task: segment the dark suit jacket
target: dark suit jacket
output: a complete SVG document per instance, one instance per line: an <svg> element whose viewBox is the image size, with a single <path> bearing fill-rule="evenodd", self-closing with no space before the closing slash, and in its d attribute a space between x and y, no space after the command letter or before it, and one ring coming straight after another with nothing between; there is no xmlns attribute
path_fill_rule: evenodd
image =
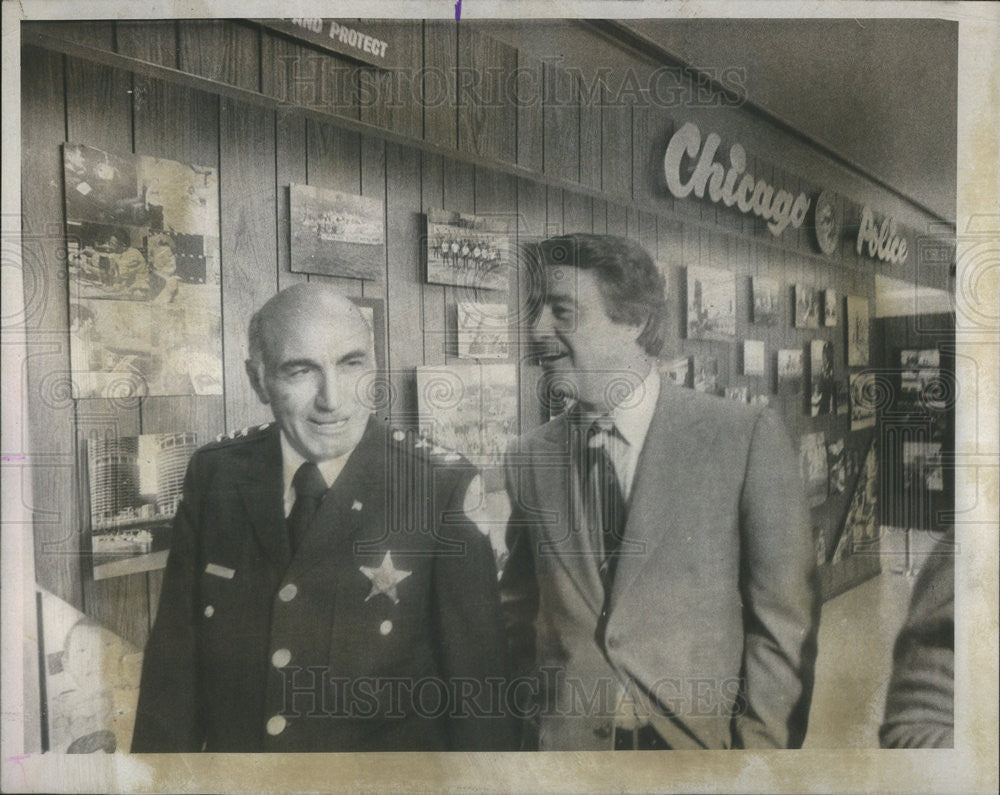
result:
<svg viewBox="0 0 1000 795"><path fill-rule="evenodd" d="M541 750L611 748L614 701L622 689L672 748L797 747L802 743L812 688L818 609L814 546L805 520L798 466L780 421L771 413L664 383L636 469L622 549L605 615L604 593L588 532L581 524L581 499L577 476L570 464L572 423L563 415L519 439L508 456L507 473L512 509L507 535L511 553L501 584L510 647L523 673L536 663Z"/></svg>
<svg viewBox="0 0 1000 795"><path fill-rule="evenodd" d="M132 751L313 751L493 749L506 747L509 728L489 702L486 679L503 675L503 660L495 566L490 544L462 512L464 493L475 471L462 457L434 448L411 434L389 431L373 418L333 487L325 494L312 529L293 558L290 551L283 512L280 439L276 425L202 447L191 460L176 521L158 612L145 655ZM397 604L384 586L378 594L360 567L383 567L389 551L393 570L411 572L396 585Z"/></svg>

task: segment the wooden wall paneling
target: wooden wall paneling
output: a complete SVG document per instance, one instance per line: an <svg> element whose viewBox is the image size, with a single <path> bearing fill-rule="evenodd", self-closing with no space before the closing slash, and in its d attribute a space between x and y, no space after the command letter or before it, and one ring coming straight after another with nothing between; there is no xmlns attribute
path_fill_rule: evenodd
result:
<svg viewBox="0 0 1000 795"><path fill-rule="evenodd" d="M39 584L80 609L83 605L82 581L78 556L82 519L77 499L74 401L70 398L70 367L66 265L59 255L65 244L62 149L66 122L63 89L64 59L61 55L31 48L22 49L22 182L32 189L22 192L22 251L25 313L21 324L5 318L5 329L14 337L22 328L27 336L22 413L31 429L31 450L26 439L3 439L4 454L23 455L33 464L25 476L32 478L33 503L32 509L36 580Z"/></svg>
<svg viewBox="0 0 1000 795"><path fill-rule="evenodd" d="M115 23L115 31L116 49L119 54L176 69L179 61L178 23L174 20L146 20L142 21L119 21Z"/></svg>
<svg viewBox="0 0 1000 795"><path fill-rule="evenodd" d="M591 221L592 231L596 234L607 234L607 203L604 199L592 198L592 223Z"/></svg>
<svg viewBox="0 0 1000 795"><path fill-rule="evenodd" d="M602 190L610 197L630 197L632 193L632 106L619 101L614 86L605 86L602 90L601 118L602 122Z"/></svg>
<svg viewBox="0 0 1000 795"><path fill-rule="evenodd" d="M516 106L505 93L504 79L517 67L517 53L515 49L474 28L459 24L458 29L458 79L457 92L458 114L458 143L459 150L514 164L517 156Z"/></svg>
<svg viewBox="0 0 1000 795"><path fill-rule="evenodd" d="M356 195L361 194L361 139L358 133L340 128L334 123L321 122L310 118L306 120L306 178L310 186ZM332 284L347 295L361 296L363 291L362 280L350 278L310 274L307 279Z"/></svg>
<svg viewBox="0 0 1000 795"><path fill-rule="evenodd" d="M267 407L260 404L246 379L244 364L247 354L246 326L251 314L276 292L278 283L275 255L275 152L273 115L271 111L223 98L220 115L220 208L223 305L223 329L226 425L229 430L272 420Z"/></svg>
<svg viewBox="0 0 1000 795"><path fill-rule="evenodd" d="M632 143L632 198L646 204L655 203L659 209L668 210L672 209L672 197L667 189L663 169L663 158L673 127L671 121L657 104L637 103L633 108Z"/></svg>
<svg viewBox="0 0 1000 795"><path fill-rule="evenodd" d="M607 207L607 233L610 235L627 236L627 231L626 208L622 205L617 204L608 200Z"/></svg>
<svg viewBox="0 0 1000 795"><path fill-rule="evenodd" d="M445 286L426 282L426 250L427 246L425 216L430 209L445 209L444 198L444 161L443 156L421 153L421 208L419 249L421 269L419 277L422 304L421 315L423 319L423 363L430 365L445 365L446 330L445 315Z"/></svg>
<svg viewBox="0 0 1000 795"><path fill-rule="evenodd" d="M75 20L71 21L22 22L23 29L105 50L111 52L114 48L115 36L114 23L110 21L88 21Z"/></svg>
<svg viewBox="0 0 1000 795"><path fill-rule="evenodd" d="M383 210L386 211L387 189L390 184L395 187L396 183L391 183L387 181L386 143L376 138L362 137L360 157L361 173L361 195L379 200L383 205ZM360 286L362 296L370 298L386 298L386 277L381 280L351 280L357 283L351 287L356 290ZM411 190L419 197L420 193L420 180L419 155L416 150L407 150L416 162L416 177L409 177L413 184L406 187ZM411 209L416 212L418 206L415 202ZM406 172L412 175L413 171Z"/></svg>
<svg viewBox="0 0 1000 795"><path fill-rule="evenodd" d="M126 154L133 150L131 96L132 82L130 74L94 64L67 59L66 92L66 118L69 140L108 150ZM94 581L87 572L83 582L85 612L129 641L142 647L148 634L149 620L147 579L145 573ZM82 439L94 436L132 436L141 431L138 400L86 399L77 401L76 411L77 423L77 449L82 453ZM81 474L77 499L82 499L85 486ZM85 516L80 520L90 524Z"/></svg>
<svg viewBox="0 0 1000 795"><path fill-rule="evenodd" d="M564 196L563 218L566 232L571 233L579 232L590 233L593 228L593 213L591 199L588 195L565 191Z"/></svg>
<svg viewBox="0 0 1000 795"><path fill-rule="evenodd" d="M542 105L543 65L540 59L518 51L518 70L515 88L517 117L517 164L536 173L541 173L543 169L543 128Z"/></svg>
<svg viewBox="0 0 1000 795"><path fill-rule="evenodd" d="M656 216L651 213L641 211L638 215L638 227L637 240L655 261L657 256L657 221Z"/></svg>
<svg viewBox="0 0 1000 795"><path fill-rule="evenodd" d="M603 82L597 80L596 69L587 67L579 75L579 99L580 183L596 190L601 190L602 174L602 110Z"/></svg>
<svg viewBox="0 0 1000 795"><path fill-rule="evenodd" d="M389 269L387 283L387 313L390 377L395 395L391 411L391 419L394 424L416 427L417 408L414 365L422 363L423 339L413 330L422 328L420 285L423 280L422 263L417 242L420 238L420 220L417 211L420 201L420 161L413 150L394 144L387 144L385 148L385 176L393 188L386 197L387 211L387 256Z"/></svg>
<svg viewBox="0 0 1000 795"><path fill-rule="evenodd" d="M185 20L179 26L179 68L186 72L254 91L261 91L261 74L260 63L261 49L260 32L256 27L229 20Z"/></svg>
<svg viewBox="0 0 1000 795"><path fill-rule="evenodd" d="M272 33L261 31L261 93L285 102L356 120L360 118L359 81L359 68L356 64Z"/></svg>
<svg viewBox="0 0 1000 795"><path fill-rule="evenodd" d="M391 35L395 52L392 63L386 68L362 67L358 69L360 113L361 120L379 127L414 138L420 138L422 134L422 85L416 82L421 79L423 60L423 23L419 20L390 20L362 19L361 23L365 31L378 39Z"/></svg>
<svg viewBox="0 0 1000 795"><path fill-rule="evenodd" d="M290 271L290 184L307 184L307 120L299 114L278 110L275 114L275 173L277 285L279 290L308 280L307 274Z"/></svg>
<svg viewBox="0 0 1000 795"><path fill-rule="evenodd" d="M580 116L578 82L574 74L548 61L544 66L545 81L544 86L543 123L543 153L544 173L549 176L578 183L580 176Z"/></svg>
<svg viewBox="0 0 1000 795"><path fill-rule="evenodd" d="M626 208L625 216L626 226L626 237L638 241L639 237L639 211L635 208L630 206Z"/></svg>
<svg viewBox="0 0 1000 795"><path fill-rule="evenodd" d="M541 275L529 261L524 260L518 270L516 328L518 339L519 419L521 433L537 426L547 418L542 416L542 409L538 394L538 382L542 370L534 363L530 347L530 324L533 302L538 300ZM518 234L519 246L529 239L543 238L547 233L546 214L546 188L539 183L521 178L517 183L517 204L519 221Z"/></svg>
<svg viewBox="0 0 1000 795"><path fill-rule="evenodd" d="M545 237L549 237L561 235L564 231L571 232L576 230L569 230L564 227L563 200L564 190L547 186L546 191Z"/></svg>
<svg viewBox="0 0 1000 795"><path fill-rule="evenodd" d="M218 169L219 113L218 97L136 74L133 97L133 119L135 150L140 153ZM223 396L186 396L157 396L146 398L140 406L142 433L162 433L189 430L196 432L200 444L207 443L225 429ZM163 574L160 570L147 573L149 616L150 627L155 618Z"/></svg>
<svg viewBox="0 0 1000 795"><path fill-rule="evenodd" d="M456 98L457 64L457 26L452 22L425 20L424 25L423 45L424 57L423 90L424 103L423 132L424 139L447 148L457 148L457 102Z"/></svg>
<svg viewBox="0 0 1000 795"><path fill-rule="evenodd" d="M444 210L463 213L476 213L476 170L472 165L445 159L443 172ZM445 286L444 291L445 300L444 313L441 319L442 326L445 330L445 361L449 363L457 359L457 301L461 298L472 298L472 293L464 288L456 286Z"/></svg>

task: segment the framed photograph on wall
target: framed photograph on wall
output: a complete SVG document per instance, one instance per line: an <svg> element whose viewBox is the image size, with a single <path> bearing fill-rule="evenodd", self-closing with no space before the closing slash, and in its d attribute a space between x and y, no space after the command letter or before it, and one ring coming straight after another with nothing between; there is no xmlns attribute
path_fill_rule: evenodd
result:
<svg viewBox="0 0 1000 795"><path fill-rule="evenodd" d="M795 283L794 288L794 324L796 328L819 328L819 292L811 286Z"/></svg>
<svg viewBox="0 0 1000 795"><path fill-rule="evenodd" d="M803 373L803 352L799 349L779 349L777 353L777 374L779 391L783 393L795 393L800 390Z"/></svg>
<svg viewBox="0 0 1000 795"><path fill-rule="evenodd" d="M763 376L765 374L766 362L766 349L764 341L756 340L745 340L743 344L743 373L746 375Z"/></svg>
<svg viewBox="0 0 1000 795"><path fill-rule="evenodd" d="M664 375L668 381L679 386L690 388L692 386L691 375L691 356L682 356L662 363L660 367L660 373Z"/></svg>
<svg viewBox="0 0 1000 795"><path fill-rule="evenodd" d="M184 478L189 459L198 446L196 433L180 432L86 440L86 481L88 485L90 526L89 536L93 578L97 580L163 568L166 564L173 520L182 495Z"/></svg>
<svg viewBox="0 0 1000 795"><path fill-rule="evenodd" d="M828 496L828 478L827 455L824 432L820 431L803 435L800 440L800 470L805 490L807 502L813 507L822 504Z"/></svg>
<svg viewBox="0 0 1000 795"><path fill-rule="evenodd" d="M839 301L837 292L832 289L825 289L823 292L823 306L824 316L823 325L827 327L833 327L838 325L839 321Z"/></svg>
<svg viewBox="0 0 1000 795"><path fill-rule="evenodd" d="M508 443L518 433L518 390L516 364L479 364L471 363L420 366L416 367L419 423L422 433L442 448L453 450L466 456L483 471L487 491L495 491L503 488L502 462Z"/></svg>
<svg viewBox="0 0 1000 795"><path fill-rule="evenodd" d="M510 345L508 319L508 307L506 303L484 303L459 300L457 304L457 327L458 357L464 359L508 359Z"/></svg>
<svg viewBox="0 0 1000 795"><path fill-rule="evenodd" d="M440 210L429 210L426 216L426 282L472 288L503 290L508 288L512 268L510 246L510 220L503 216L480 216Z"/></svg>
<svg viewBox="0 0 1000 795"><path fill-rule="evenodd" d="M687 338L697 339L729 341L735 339L736 315L736 302L735 275L727 270L692 266L687 268Z"/></svg>
<svg viewBox="0 0 1000 795"><path fill-rule="evenodd" d="M385 299L377 298L351 297L349 298L359 309L372 330L373 338L372 342L374 347L376 361L375 365L380 374L387 373L386 331L385 310Z"/></svg>
<svg viewBox="0 0 1000 795"><path fill-rule="evenodd" d="M116 155L77 143L63 145L63 170L66 188L66 255L69 301L71 384L73 398L139 398L148 396L222 395L221 290L218 220L218 182L216 169L142 155Z"/></svg>
<svg viewBox="0 0 1000 795"><path fill-rule="evenodd" d="M761 325L776 325L780 320L780 286L777 280L764 277L753 277L751 281L752 303L752 322Z"/></svg>
<svg viewBox="0 0 1000 795"><path fill-rule="evenodd" d="M870 359L870 332L869 303L867 298L854 296L848 296L846 300L846 314L845 325L847 366L868 366Z"/></svg>
<svg viewBox="0 0 1000 795"><path fill-rule="evenodd" d="M811 416L815 417L821 414L834 413L836 405L836 387L834 375L834 347L832 341L826 340L812 340L810 344L810 396Z"/></svg>
<svg viewBox="0 0 1000 795"><path fill-rule="evenodd" d="M694 355L693 360L693 372L692 385L694 390L714 394L718 394L718 360L715 356Z"/></svg>
<svg viewBox="0 0 1000 795"><path fill-rule="evenodd" d="M370 280L382 280L385 272L385 241L384 204L380 199L299 184L290 184L289 190L290 270L296 272Z"/></svg>

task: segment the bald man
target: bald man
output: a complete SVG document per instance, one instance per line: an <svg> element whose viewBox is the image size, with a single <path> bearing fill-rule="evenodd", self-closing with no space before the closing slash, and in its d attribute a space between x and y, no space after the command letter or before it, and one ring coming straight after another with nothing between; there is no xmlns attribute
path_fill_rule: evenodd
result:
<svg viewBox="0 0 1000 795"><path fill-rule="evenodd" d="M463 458L408 432L390 430L374 417L366 399L374 372L371 330L353 303L327 285L299 284L274 296L250 320L246 370L256 395L272 409L275 423L230 435L200 449L190 461L154 626L145 654L132 752L230 751L497 750L509 747L511 732L498 699L503 672L496 571L490 543L462 511L475 471Z"/></svg>

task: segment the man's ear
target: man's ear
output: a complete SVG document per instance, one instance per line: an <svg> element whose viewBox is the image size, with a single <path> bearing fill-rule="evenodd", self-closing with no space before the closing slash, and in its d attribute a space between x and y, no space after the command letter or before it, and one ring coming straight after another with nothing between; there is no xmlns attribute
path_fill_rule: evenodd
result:
<svg viewBox="0 0 1000 795"><path fill-rule="evenodd" d="M264 404L270 404L270 399L263 378L263 371L264 367L263 363L249 359L245 360L245 368L252 387L260 400Z"/></svg>

